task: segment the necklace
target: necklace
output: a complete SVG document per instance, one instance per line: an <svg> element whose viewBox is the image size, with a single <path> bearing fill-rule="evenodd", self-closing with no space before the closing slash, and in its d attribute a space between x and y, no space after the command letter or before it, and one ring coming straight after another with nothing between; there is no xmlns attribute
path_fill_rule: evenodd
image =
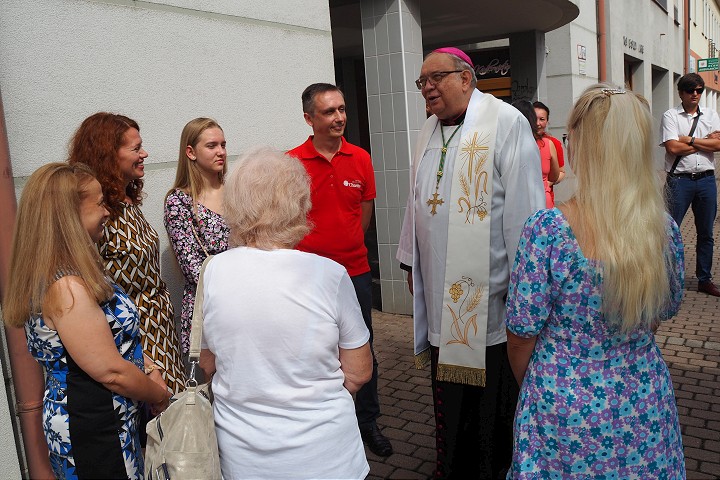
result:
<svg viewBox="0 0 720 480"><path fill-rule="evenodd" d="M464 119L455 129L447 140L445 140L444 132L442 124L440 124L441 130L441 134L443 145L441 151L441 155L438 170L436 176L436 188L435 192L432 196L432 198L427 200L426 204L431 207L431 215L436 215L436 208L444 203L444 199L440 198L438 193L440 181L443 175L444 167L448 145L452 139L461 127L464 122Z"/></svg>

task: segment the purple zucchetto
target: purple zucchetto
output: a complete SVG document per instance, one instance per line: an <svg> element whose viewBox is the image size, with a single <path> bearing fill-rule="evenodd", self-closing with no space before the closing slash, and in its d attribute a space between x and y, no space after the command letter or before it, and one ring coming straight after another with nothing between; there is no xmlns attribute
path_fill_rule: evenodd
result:
<svg viewBox="0 0 720 480"><path fill-rule="evenodd" d="M436 49L431 53L444 53L452 55L457 57L464 61L474 68L474 65L470 58L466 53L459 49L454 47L444 47Z"/></svg>

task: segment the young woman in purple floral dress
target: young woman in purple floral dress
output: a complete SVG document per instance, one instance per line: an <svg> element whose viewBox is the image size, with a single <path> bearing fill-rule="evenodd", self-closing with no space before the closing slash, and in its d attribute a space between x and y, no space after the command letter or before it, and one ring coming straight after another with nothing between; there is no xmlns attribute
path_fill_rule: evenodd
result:
<svg viewBox="0 0 720 480"><path fill-rule="evenodd" d="M196 118L186 124L181 135L177 172L175 182L165 199L164 222L176 257L186 280L184 290L181 315L181 344L184 354L189 351L191 322L199 270L206 256L226 251L229 231L223 217L223 197L224 179L227 169L226 143L223 130L214 120L207 118Z"/></svg>
<svg viewBox="0 0 720 480"><path fill-rule="evenodd" d="M671 377L653 336L660 322L678 313L684 286L684 251L678 227L665 211L661 187L653 160L652 118L646 100L632 92L597 84L585 91L575 105L568 123L571 165L577 177L577 191L571 200L555 209L541 210L529 218L524 227L511 275L507 304L508 354L521 391L515 418L513 463L507 479L614 479L647 478L672 480L685 478L683 449Z"/></svg>

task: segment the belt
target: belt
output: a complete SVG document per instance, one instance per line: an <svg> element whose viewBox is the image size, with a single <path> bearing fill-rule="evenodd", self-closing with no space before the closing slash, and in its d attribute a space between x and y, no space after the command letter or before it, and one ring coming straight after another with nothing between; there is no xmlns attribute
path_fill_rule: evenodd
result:
<svg viewBox="0 0 720 480"><path fill-rule="evenodd" d="M714 175L714 170L706 170L706 171L695 173L667 173L668 177L689 178L687 179L696 180L701 179L706 177Z"/></svg>

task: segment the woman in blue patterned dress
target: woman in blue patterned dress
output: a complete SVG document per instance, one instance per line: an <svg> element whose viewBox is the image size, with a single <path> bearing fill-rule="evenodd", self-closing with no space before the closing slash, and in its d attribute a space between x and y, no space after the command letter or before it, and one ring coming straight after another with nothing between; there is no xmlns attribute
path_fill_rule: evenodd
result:
<svg viewBox="0 0 720 480"><path fill-rule="evenodd" d="M681 436L670 374L653 336L660 322L678 313L684 286L684 252L679 229L665 210L660 182L653 161L652 119L646 100L632 92L597 84L585 91L575 105L568 123L571 165L577 177L577 193L556 209L538 211L526 221L512 271L507 304L508 354L521 391L515 418L513 463L507 479L684 479L685 473Z"/></svg>
<svg viewBox="0 0 720 480"><path fill-rule="evenodd" d="M223 202L224 180L227 169L226 143L223 130L213 119L200 117L192 120L185 125L181 135L176 178L173 186L167 194L165 199L164 222L175 255L185 278L181 315L181 346L184 354L189 351L191 323L196 289L200 267L207 256L217 254L227 250L229 229L223 217Z"/></svg>
<svg viewBox="0 0 720 480"><path fill-rule="evenodd" d="M101 238L108 215L101 187L88 166L51 163L40 168L32 175L24 189L19 205L10 271L11 279L4 306L5 321L16 327L25 326L30 352L46 371L46 384L43 405L43 426L50 453L50 462L56 476L61 479L88 478L143 478L143 463L137 427L138 401L149 402L157 412L166 407L170 395L160 373L149 358L143 356L139 338L138 314L134 305L121 288L111 283L105 275L95 243Z"/></svg>

